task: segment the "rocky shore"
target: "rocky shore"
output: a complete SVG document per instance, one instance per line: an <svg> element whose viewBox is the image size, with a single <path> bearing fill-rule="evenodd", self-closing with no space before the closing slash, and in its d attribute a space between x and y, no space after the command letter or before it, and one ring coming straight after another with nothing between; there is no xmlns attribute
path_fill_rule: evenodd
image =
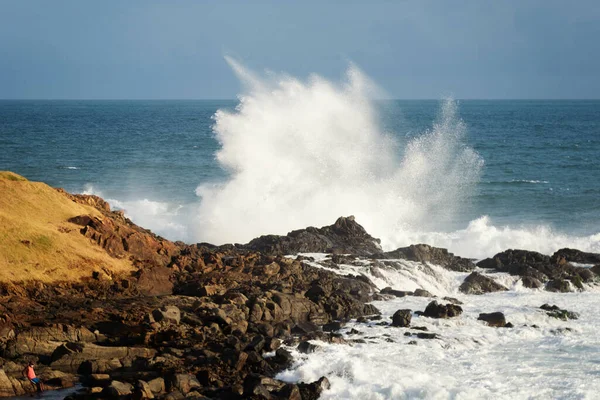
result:
<svg viewBox="0 0 600 400"><path fill-rule="evenodd" d="M316 399L330 386L326 376L314 382L286 383L274 377L293 363L290 347L302 352L314 351L313 339L349 346L354 344L337 331L349 320L367 321L382 318L370 301L393 297L414 296L433 297L425 310L399 310L386 324L414 329L414 340L432 339L436 336L411 325L412 315L434 318L460 318L462 309L455 298L436 299L424 290L404 291L391 287L380 290L364 274L342 275L335 271L343 264L369 269L371 275L394 266L394 260L409 260L427 265L434 264L450 270L469 273L459 290L466 294L481 294L508 289L485 274L493 270L519 276L525 287L558 292L584 290L585 285L597 281L600 270L600 255L565 248L550 256L523 250L508 250L476 263L442 249L420 244L385 252L353 217L340 217L331 227L298 229L285 236L265 235L244 245L188 244L166 240L132 223L119 212L113 212L105 201L96 196L74 195L58 190L60 196L96 211L67 218L64 225L116 260L127 260L133 266L130 272L117 271L99 264L81 279L43 282L39 280L7 280L0 283L0 398L32 393L35 388L19 375L27 361L36 360L37 371L50 390L81 384L85 390L69 398L140 399ZM511 327L501 313L481 314L480 319L492 327ZM571 312L545 304L543 310L561 319L577 318ZM318 262L300 253L330 253L326 260ZM589 269L572 263L597 265ZM28 247L27 238L20 239Z"/></svg>

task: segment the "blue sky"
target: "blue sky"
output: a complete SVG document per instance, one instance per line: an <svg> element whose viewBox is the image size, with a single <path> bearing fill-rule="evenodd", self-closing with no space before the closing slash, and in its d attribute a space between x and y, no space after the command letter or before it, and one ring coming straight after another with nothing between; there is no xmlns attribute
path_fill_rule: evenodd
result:
<svg viewBox="0 0 600 400"><path fill-rule="evenodd" d="M267 69L303 77L316 73L332 79L341 79L349 62L353 62L369 75L390 97L410 99L435 98L450 95L461 98L600 98L600 2L593 0L573 1L367 1L151 1L60 1L0 0L0 98L83 99L202 99L234 98L241 87L222 56L229 54L256 71Z"/></svg>

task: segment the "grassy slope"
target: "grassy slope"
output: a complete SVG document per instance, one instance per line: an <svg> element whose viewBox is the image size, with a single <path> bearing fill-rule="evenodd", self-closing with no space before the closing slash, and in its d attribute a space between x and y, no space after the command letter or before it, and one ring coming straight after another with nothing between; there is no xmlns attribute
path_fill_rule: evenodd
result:
<svg viewBox="0 0 600 400"><path fill-rule="evenodd" d="M69 280L77 280L83 277L90 277L93 270L105 270L116 273L132 270L132 264L127 260L121 260L110 257L104 250L79 233L80 226L67 222L69 218L79 215L100 215L99 211L91 207L75 203L54 189L41 182L31 182L16 174L0 170L0 282L35 280L46 282Z"/></svg>

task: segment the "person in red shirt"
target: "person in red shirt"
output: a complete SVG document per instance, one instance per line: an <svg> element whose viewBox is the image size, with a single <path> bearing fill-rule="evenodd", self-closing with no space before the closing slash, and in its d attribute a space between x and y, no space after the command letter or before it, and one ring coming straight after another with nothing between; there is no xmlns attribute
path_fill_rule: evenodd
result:
<svg viewBox="0 0 600 400"><path fill-rule="evenodd" d="M28 379L31 383L37 387L37 391L39 392L43 392L44 390L44 386L42 381L36 375L34 369L34 362L32 361L31 360L22 372L23 376Z"/></svg>

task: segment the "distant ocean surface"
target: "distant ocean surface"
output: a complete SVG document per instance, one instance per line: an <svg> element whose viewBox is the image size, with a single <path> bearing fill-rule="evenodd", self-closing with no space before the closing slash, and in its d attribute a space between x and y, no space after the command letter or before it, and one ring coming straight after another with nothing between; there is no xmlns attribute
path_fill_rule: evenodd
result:
<svg viewBox="0 0 600 400"><path fill-rule="evenodd" d="M298 94L291 95L284 86L276 94L251 93L238 101L0 101L0 170L11 170L30 179L78 193L95 193L111 201L113 208L123 208L134 221L172 240L223 242L244 242L263 233L285 234L291 229L332 224L337 216L352 214L375 236L381 237L386 248L420 242L447 247L461 255L476 257L488 256L512 246L548 252L567 246L600 252L600 101L366 101L360 96L349 100L342 90L307 86Z"/></svg>

